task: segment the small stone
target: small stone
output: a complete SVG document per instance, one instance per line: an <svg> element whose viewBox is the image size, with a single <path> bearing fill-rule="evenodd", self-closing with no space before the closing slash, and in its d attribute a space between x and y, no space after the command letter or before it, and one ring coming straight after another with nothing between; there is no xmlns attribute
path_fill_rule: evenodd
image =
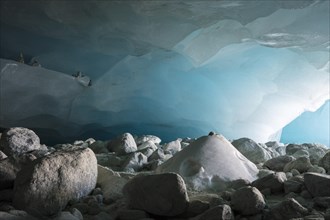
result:
<svg viewBox="0 0 330 220"><path fill-rule="evenodd" d="M260 213L264 208L266 204L262 194L260 192L257 188L248 186L249 187L243 187L234 192L231 197L231 202L233 209L234 210L243 215L254 215Z"/></svg>
<svg viewBox="0 0 330 220"><path fill-rule="evenodd" d="M172 141L168 143L163 146L163 149L165 152L166 153L173 155L181 150L181 145L179 140L174 140L176 141Z"/></svg>
<svg viewBox="0 0 330 220"><path fill-rule="evenodd" d="M146 165L148 160L146 156L139 152L135 152L131 154L123 164L122 167L122 169L126 171L130 169L133 169L135 171L139 171L144 165L145 163Z"/></svg>
<svg viewBox="0 0 330 220"><path fill-rule="evenodd" d="M266 161L263 165L271 170L276 171L283 171L285 165L290 162L294 160L295 160L295 158L291 156L287 155L283 155L285 156L280 156Z"/></svg>
<svg viewBox="0 0 330 220"><path fill-rule="evenodd" d="M286 164L283 170L284 172L288 172L292 170L292 169L296 169L297 170L301 173L306 172L310 167L311 169L312 165L310 162L309 158L303 157L299 157L301 158L297 158L297 159Z"/></svg>
<svg viewBox="0 0 330 220"><path fill-rule="evenodd" d="M285 173L281 172L276 173L270 174L262 178L258 179L253 182L252 181L252 185L260 190L267 188L271 189L271 192L274 193L278 193L283 191L284 183L287 180L286 177Z"/></svg>
<svg viewBox="0 0 330 220"><path fill-rule="evenodd" d="M301 192L303 185L303 183L293 180L288 180L284 182L284 191L286 194L290 192L299 193Z"/></svg>

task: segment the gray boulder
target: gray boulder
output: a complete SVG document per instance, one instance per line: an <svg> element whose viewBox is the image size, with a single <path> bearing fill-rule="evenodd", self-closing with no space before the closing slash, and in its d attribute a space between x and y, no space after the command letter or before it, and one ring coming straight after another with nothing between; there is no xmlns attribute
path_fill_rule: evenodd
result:
<svg viewBox="0 0 330 220"><path fill-rule="evenodd" d="M88 148L74 149L57 151L42 158L37 159L22 168L17 175L14 186L14 194L13 203L16 208L24 210L36 216L50 216L58 214L67 204L69 200L78 199L89 194L95 187L97 178L97 160L92 150Z"/></svg>
<svg viewBox="0 0 330 220"><path fill-rule="evenodd" d="M101 187L104 200L109 201L113 201L122 198L123 196L122 190L124 186L128 181L117 173L105 167L98 165L98 171L97 184Z"/></svg>
<svg viewBox="0 0 330 220"><path fill-rule="evenodd" d="M234 219L234 215L229 205L219 205L208 210L199 216L198 220L230 220Z"/></svg>
<svg viewBox="0 0 330 220"><path fill-rule="evenodd" d="M17 173L19 170L20 169L16 162L11 158L5 158L7 159L0 160L0 190L4 189L13 188Z"/></svg>
<svg viewBox="0 0 330 220"><path fill-rule="evenodd" d="M326 154L327 149L324 145L320 144L314 144L310 143L312 144L303 144L303 145L308 147L308 149L310 161L312 164L316 164L317 165L322 157Z"/></svg>
<svg viewBox="0 0 330 220"><path fill-rule="evenodd" d="M31 130L26 128L19 127L15 127L6 130L3 132L0 140L0 150L8 156L18 156L30 151L37 150L40 148L40 140L38 136Z"/></svg>
<svg viewBox="0 0 330 220"><path fill-rule="evenodd" d="M301 173L306 172L310 167L311 169L312 165L310 162L309 158L303 157L299 157L301 158L297 158L297 159L286 164L283 170L285 172L289 172L293 169L295 169L299 171Z"/></svg>
<svg viewBox="0 0 330 220"><path fill-rule="evenodd" d="M271 208L270 215L265 218L265 219L274 220L289 220L295 218L301 218L306 215L308 214L308 210L304 207L298 202L294 199L293 198L289 198L279 203L273 207Z"/></svg>
<svg viewBox="0 0 330 220"><path fill-rule="evenodd" d="M241 139L234 140L232 143L233 146L252 162L258 164L258 163L262 163L270 159L271 159L271 155L267 151L254 141L248 138L239 138Z"/></svg>
<svg viewBox="0 0 330 220"><path fill-rule="evenodd" d="M172 141L168 143L163 146L163 149L166 153L171 154L173 155L181 150L181 145L179 140L174 140L176 141Z"/></svg>
<svg viewBox="0 0 330 220"><path fill-rule="evenodd" d="M271 170L276 171L283 171L284 168L286 164L294 160L295 160L295 158L291 156L287 155L283 155L283 156L276 157L266 161L263 165Z"/></svg>
<svg viewBox="0 0 330 220"><path fill-rule="evenodd" d="M0 150L0 161L8 157Z"/></svg>
<svg viewBox="0 0 330 220"><path fill-rule="evenodd" d="M124 155L133 152L137 151L137 146L135 141L133 137L130 133L125 133L112 140L108 143L108 150L112 152L114 152L119 155Z"/></svg>
<svg viewBox="0 0 330 220"><path fill-rule="evenodd" d="M319 162L319 166L323 167L329 174L330 172L330 151L326 153L323 157L324 158L321 158Z"/></svg>
<svg viewBox="0 0 330 220"><path fill-rule="evenodd" d="M148 161L147 157L143 154L139 152L135 152L130 155L124 163L122 168L126 171L129 171L133 169L135 171L139 171Z"/></svg>
<svg viewBox="0 0 330 220"><path fill-rule="evenodd" d="M285 173L281 172L277 172L277 173L270 174L266 176L256 180L253 183L252 181L252 186L253 186L259 189L259 190L270 189L272 193L278 193L283 191L284 183L287 179Z"/></svg>
<svg viewBox="0 0 330 220"><path fill-rule="evenodd" d="M149 141L145 141L147 142L144 142L137 147L138 150L142 150L144 149L151 148L154 152L158 147L153 143L155 142Z"/></svg>
<svg viewBox="0 0 330 220"><path fill-rule="evenodd" d="M149 141L153 142L155 144L160 144L161 140L159 137L152 135L144 135L135 139L137 145L141 145L143 143Z"/></svg>
<svg viewBox="0 0 330 220"><path fill-rule="evenodd" d="M243 187L234 192L231 197L231 202L233 210L234 210L243 215L254 215L260 213L264 208L266 204L262 194L261 193L257 188L248 186L249 187Z"/></svg>
<svg viewBox="0 0 330 220"><path fill-rule="evenodd" d="M330 196L330 175L315 173L305 173L304 176L304 182L307 189L312 195L314 197Z"/></svg>
<svg viewBox="0 0 330 220"><path fill-rule="evenodd" d="M166 216L175 216L181 214L185 211L188 206L188 197L185 184L183 179L177 174L173 173L167 173L163 174L142 176L138 176L134 178L125 185L123 191L128 203L128 206L133 209L140 209L152 214Z"/></svg>
<svg viewBox="0 0 330 220"><path fill-rule="evenodd" d="M303 182L298 181L292 178L293 179L288 180L284 182L284 190L286 194L291 193L289 192L300 193L302 190L302 188L304 184L303 183Z"/></svg>
<svg viewBox="0 0 330 220"><path fill-rule="evenodd" d="M148 161L159 160L163 160L165 159L165 155L163 150L162 149L158 149L154 151L151 155L150 157L149 155Z"/></svg>
<svg viewBox="0 0 330 220"><path fill-rule="evenodd" d="M303 145L295 144L290 144L286 146L286 154L289 155L293 155L296 151L301 150L308 150L308 147Z"/></svg>

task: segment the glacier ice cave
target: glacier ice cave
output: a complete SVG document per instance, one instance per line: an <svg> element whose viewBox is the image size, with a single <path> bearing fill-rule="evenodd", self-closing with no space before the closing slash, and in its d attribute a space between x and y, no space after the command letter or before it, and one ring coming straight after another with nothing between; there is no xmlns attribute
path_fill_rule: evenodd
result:
<svg viewBox="0 0 330 220"><path fill-rule="evenodd" d="M24 126L34 129L43 141L75 140L81 137L92 137L103 139L125 132L137 134L153 134L169 140L179 137L197 137L215 131L231 139L248 137L260 142L275 140L286 142L319 142L329 146L329 52L330 48L329 31L329 0L215 1L146 1L142 0L130 1L55 1L23 1L1 0L0 29L1 50L0 101L0 127ZM87 77L74 77L78 70Z"/></svg>

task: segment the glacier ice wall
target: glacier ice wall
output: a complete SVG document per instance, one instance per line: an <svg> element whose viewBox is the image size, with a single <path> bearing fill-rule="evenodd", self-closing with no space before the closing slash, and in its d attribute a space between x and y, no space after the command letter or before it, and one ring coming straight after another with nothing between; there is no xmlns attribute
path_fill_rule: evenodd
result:
<svg viewBox="0 0 330 220"><path fill-rule="evenodd" d="M126 131L138 134L151 133L162 136L165 141L180 136L198 137L214 130L229 138L249 137L261 142L278 139L283 128L305 111L316 111L329 97L329 1L212 1L205 3L197 1L136 1L116 2L94 1L33 1L27 2L1 1L1 56L1 60L0 127L27 126L47 131L47 135L53 136L60 135L64 137L93 136L104 138ZM36 58L44 67L33 67L11 61L22 49L27 59ZM83 87L70 75L79 69L93 79L92 87ZM295 128L294 139L299 138L300 132ZM325 140L315 136L315 142ZM16 17L10 17L11 13L16 13Z"/></svg>

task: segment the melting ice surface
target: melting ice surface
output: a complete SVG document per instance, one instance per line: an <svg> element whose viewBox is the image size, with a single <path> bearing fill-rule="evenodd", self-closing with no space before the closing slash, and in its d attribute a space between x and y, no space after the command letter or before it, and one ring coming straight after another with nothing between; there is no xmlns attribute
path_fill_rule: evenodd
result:
<svg viewBox="0 0 330 220"><path fill-rule="evenodd" d="M213 1L205 3L194 1L167 2L159 1L95 2L55 1L20 3L19 8L14 1L3 1L1 7L1 56L1 60L0 127L25 126L38 129L46 138L59 137L67 138L80 136L106 139L113 135L128 131L137 134L153 133L167 140L186 136L195 137L205 135L212 129L230 139L248 137L260 142L280 139L284 127L282 140L286 142L320 142L329 146L329 107L322 107L323 113L305 113L301 117L307 130L302 131L296 121L291 125L292 121L306 111L315 111L322 106L329 97L329 1L291 1L287 3L276 1L261 2L257 1ZM9 60L21 50L29 58L38 59L43 67L34 67ZM93 83L91 87L82 86L71 74L79 70L92 78ZM13 10L19 16L9 19ZM311 115L307 120L305 114Z"/></svg>

